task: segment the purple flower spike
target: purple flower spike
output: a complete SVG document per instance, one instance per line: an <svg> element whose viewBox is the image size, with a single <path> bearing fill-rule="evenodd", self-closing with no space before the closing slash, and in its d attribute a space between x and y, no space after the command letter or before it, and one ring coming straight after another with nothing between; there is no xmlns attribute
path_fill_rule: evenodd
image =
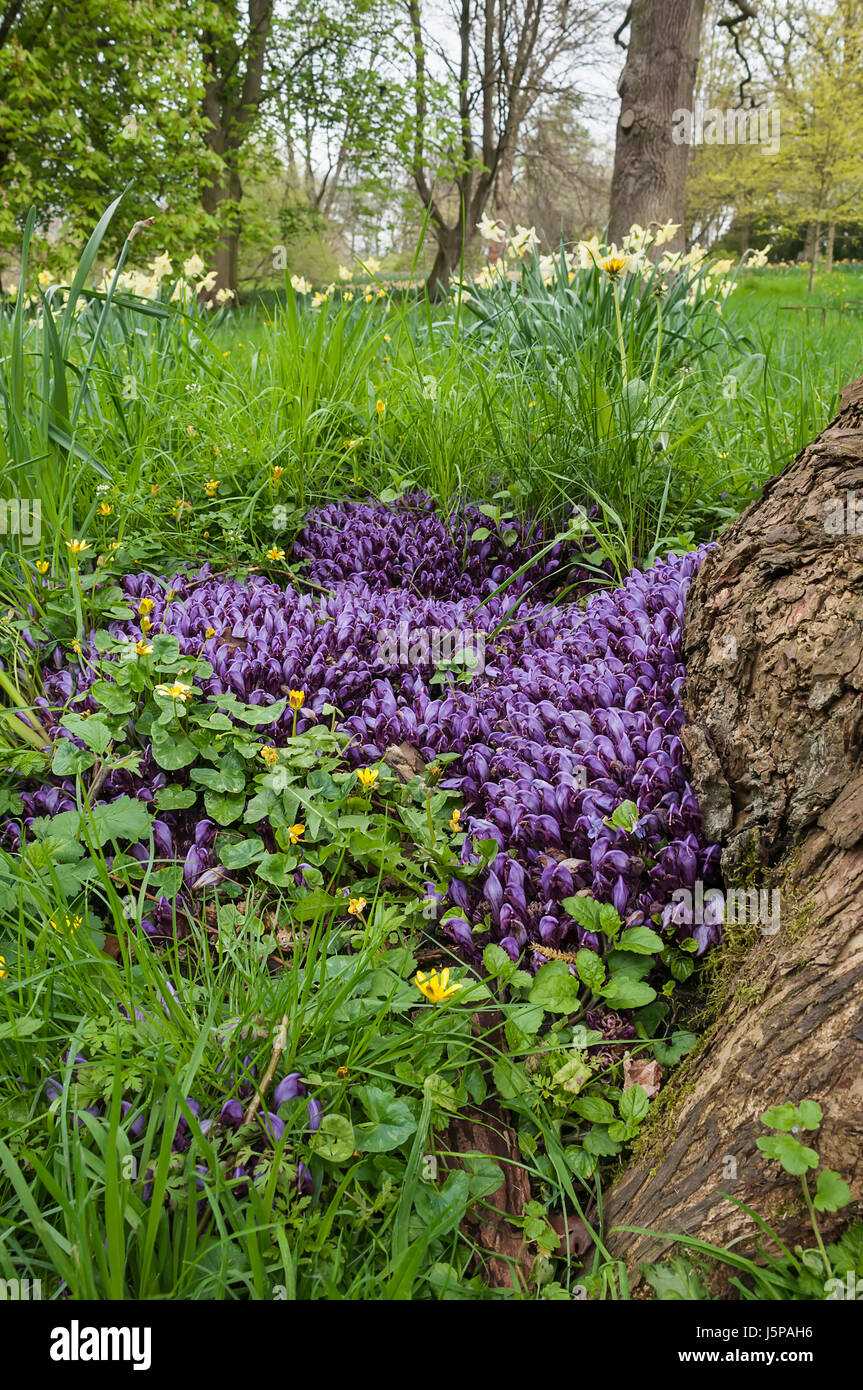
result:
<svg viewBox="0 0 863 1390"><path fill-rule="evenodd" d="M303 1083L299 1072L295 1072L286 1076L276 1087L273 1094L274 1102L277 1108L285 1101L293 1100L306 1094L306 1089Z"/></svg>

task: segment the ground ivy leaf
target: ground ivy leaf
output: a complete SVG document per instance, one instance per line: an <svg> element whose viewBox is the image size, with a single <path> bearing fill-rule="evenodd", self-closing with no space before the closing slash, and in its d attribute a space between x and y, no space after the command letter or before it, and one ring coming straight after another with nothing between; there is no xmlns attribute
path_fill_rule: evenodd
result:
<svg viewBox="0 0 863 1390"><path fill-rule="evenodd" d="M795 1176L800 1176L811 1169L817 1168L819 1161L818 1154L812 1149L802 1144L790 1134L781 1133L779 1134L758 1138L757 1147L767 1157L780 1163L785 1171Z"/></svg>
<svg viewBox="0 0 863 1390"><path fill-rule="evenodd" d="M567 964L562 961L553 961L540 968L535 977L530 991L529 1002L540 1006L548 1012L566 1014L573 1012L578 1008L580 989L577 979L571 975Z"/></svg>
<svg viewBox="0 0 863 1390"><path fill-rule="evenodd" d="M838 1173L830 1169L824 1169L818 1174L814 1203L816 1210L823 1212L836 1212L850 1203L854 1197L849 1185Z"/></svg>

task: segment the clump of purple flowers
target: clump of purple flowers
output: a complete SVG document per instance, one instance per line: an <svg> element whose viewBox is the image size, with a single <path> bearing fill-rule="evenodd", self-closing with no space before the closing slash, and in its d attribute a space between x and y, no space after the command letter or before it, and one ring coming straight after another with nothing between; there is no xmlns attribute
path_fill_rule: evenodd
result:
<svg viewBox="0 0 863 1390"><path fill-rule="evenodd" d="M271 1098L272 1110L258 1110L247 1124L246 1119L248 1103L253 1094L253 1086L248 1079L239 1080L234 1087L236 1095L225 1100L212 1115L204 1115L201 1103L193 1096L187 1096L184 1101L205 1138L215 1146L230 1178L237 1184L237 1195L245 1195L247 1185L266 1156L285 1136L286 1122L278 1112L286 1105L300 1099L306 1100L305 1130L312 1134L320 1128L323 1110L320 1100L310 1097L299 1072L286 1074L274 1088ZM141 1111L129 1120L135 1108L129 1099L120 1100L121 1119L128 1122L127 1134L133 1145L143 1139L148 1127L147 1111ZM185 1115L181 1113L174 1130L170 1149L176 1154L186 1153L192 1147L194 1132ZM73 1124L84 1126L84 1113L103 1119L109 1111L104 1101L98 1100L80 1109L70 1111ZM296 1189L301 1195L313 1192L314 1180L309 1166L299 1159L296 1164ZM86 1085L87 1058L81 1053L73 1058L72 1080ZM45 1084L45 1097L51 1104L61 1097L63 1089L57 1077L50 1077ZM153 1191L152 1170L144 1174L142 1197L149 1202ZM208 1169L205 1164L198 1164L197 1186L202 1190ZM255 1075L252 1060L248 1056L244 1061L244 1076ZM238 1146L242 1148L242 1162L236 1162L233 1155ZM157 1152L160 1141L158 1135L150 1149Z"/></svg>
<svg viewBox="0 0 863 1390"><path fill-rule="evenodd" d="M695 935L700 952L720 936L718 922L692 923L668 910L674 890L717 881L718 850L704 842L699 808L683 766L681 636L686 592L704 554L699 551L632 572L619 590L595 592L583 606L546 597L566 558L561 544L530 566L543 541L538 528L520 524L513 539L471 509L444 522L426 500L414 497L397 506L338 504L313 511L294 549L312 579L332 592L308 594L255 575L244 581L216 577L207 569L166 579L144 573L127 576L122 584L133 607L150 598L152 631L174 633L183 652L206 657L214 671L202 687L208 695L228 692L253 705L269 704L294 688L305 691L299 731L335 705L352 740L348 756L356 765L377 761L392 744L409 743L430 763L443 753L458 753L443 784L464 796L465 859L475 838L495 840L498 848L483 878L450 881L441 931L472 961L492 939L514 958L540 963L543 950L598 946L597 939L567 915L562 900L581 891L613 904L629 927L661 919L670 938ZM404 626L480 632L485 642L484 669L469 682L433 683L434 666L421 658L405 663L385 647L380 634ZM200 885L218 871L212 849L217 827L191 813L166 813L154 823L159 853L185 859L187 885ZM74 666L58 648L45 675L46 710L87 691L98 652L94 644ZM111 773L100 792L103 800L131 793L149 802L166 779L147 753L136 777L125 771ZM24 794L25 820L72 807L74 786L63 781ZM290 734L294 717L289 708L268 732L276 743ZM139 620L113 623L114 635L134 640L143 635ZM632 824L613 825L610 817L625 800L638 808ZM529 569L500 595L493 590L527 563ZM490 535L472 541L479 520Z"/></svg>

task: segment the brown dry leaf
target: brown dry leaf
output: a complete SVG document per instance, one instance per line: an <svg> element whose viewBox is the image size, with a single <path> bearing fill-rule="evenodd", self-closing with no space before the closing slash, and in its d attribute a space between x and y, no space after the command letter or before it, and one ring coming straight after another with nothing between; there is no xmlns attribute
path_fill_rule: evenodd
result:
<svg viewBox="0 0 863 1390"><path fill-rule="evenodd" d="M565 1217L563 1213L555 1213L548 1217L549 1224L562 1241L562 1247L566 1246L568 1230L569 1250L578 1255L585 1253L592 1245L592 1239L585 1225L574 1212L568 1212Z"/></svg>
<svg viewBox="0 0 863 1390"><path fill-rule="evenodd" d="M631 1054L626 1053L623 1062L624 1090L637 1084L642 1086L651 1100L658 1094L661 1087L662 1069L658 1061L632 1058Z"/></svg>
<svg viewBox="0 0 863 1390"><path fill-rule="evenodd" d="M426 770L426 764L420 752L409 743L404 742L397 745L391 745L384 751L383 760L396 774L402 781L409 782L414 776L422 776Z"/></svg>

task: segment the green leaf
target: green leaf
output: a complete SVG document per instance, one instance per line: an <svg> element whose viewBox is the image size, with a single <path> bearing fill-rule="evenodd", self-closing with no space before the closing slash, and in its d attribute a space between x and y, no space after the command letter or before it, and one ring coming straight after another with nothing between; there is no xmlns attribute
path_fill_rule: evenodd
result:
<svg viewBox="0 0 863 1390"><path fill-rule="evenodd" d="M344 1163L352 1156L356 1147L353 1126L348 1118L335 1112L323 1115L319 1129L312 1134L310 1146L313 1152L323 1159L335 1163Z"/></svg>
<svg viewBox="0 0 863 1390"><path fill-rule="evenodd" d="M618 805L608 819L608 823L613 827L632 832L639 818L638 806L630 800L625 800Z"/></svg>
<svg viewBox="0 0 863 1390"><path fill-rule="evenodd" d="M651 1002L656 996L655 990L644 982L617 975L611 979L602 991L603 998L614 1007L627 1009L640 1007Z"/></svg>
<svg viewBox="0 0 863 1390"><path fill-rule="evenodd" d="M664 944L660 936L648 927L640 926L625 930L615 944L619 950L643 954L655 954L663 949Z"/></svg>
<svg viewBox="0 0 863 1390"><path fill-rule="evenodd" d="M54 744L51 768L53 775L61 777L74 776L90 768L95 763L95 755L91 752L79 748L67 739L61 738Z"/></svg>
<svg viewBox="0 0 863 1390"><path fill-rule="evenodd" d="M809 1100L804 1100L797 1106L789 1102L770 1108L761 1115L761 1122L768 1127L781 1131L788 1132L796 1128L815 1130L820 1127L822 1120L822 1111L819 1103Z"/></svg>
<svg viewBox="0 0 863 1390"><path fill-rule="evenodd" d="M615 1117L614 1109L606 1099L593 1095L582 1095L572 1102L572 1110L582 1118L594 1124L608 1124L614 1121Z"/></svg>
<svg viewBox="0 0 863 1390"><path fill-rule="evenodd" d="M816 1210L823 1212L836 1212L850 1203L853 1199L853 1194L849 1185L838 1173L830 1169L824 1169L818 1174L814 1203Z"/></svg>
<svg viewBox="0 0 863 1390"><path fill-rule="evenodd" d="M600 915L601 905L589 896L580 894L564 898L562 904L564 911L576 922L587 930L596 933L601 932Z"/></svg>
<svg viewBox="0 0 863 1390"><path fill-rule="evenodd" d="M230 870L236 870L246 868L264 853L264 842L257 836L252 836L239 841L229 842L220 845L218 851L221 863Z"/></svg>
<svg viewBox="0 0 863 1390"><path fill-rule="evenodd" d="M569 1059L554 1073L552 1080L554 1085L571 1094L577 1094L581 1089L592 1077L592 1069L585 1059L581 1054L576 1054Z"/></svg>
<svg viewBox="0 0 863 1390"><path fill-rule="evenodd" d="M163 811L186 809L194 805L197 799L197 793L192 789L183 787L175 783L158 790L156 794L155 801L158 810Z"/></svg>
<svg viewBox="0 0 863 1390"><path fill-rule="evenodd" d="M783 1133L757 1139L757 1147L766 1157L779 1162L786 1172L795 1176L800 1176L811 1169L817 1168L819 1161L818 1154L812 1149L802 1144L790 1134Z"/></svg>
<svg viewBox="0 0 863 1390"><path fill-rule="evenodd" d="M107 724L98 716L83 717L72 713L68 713L63 716L62 726L72 736L78 738L95 753L102 755L107 751L112 741L112 734Z"/></svg>
<svg viewBox="0 0 863 1390"><path fill-rule="evenodd" d="M167 771L176 771L192 763L198 757L198 750L187 736L175 733L171 734L155 723L151 733L151 745L154 759L159 767Z"/></svg>
<svg viewBox="0 0 863 1390"><path fill-rule="evenodd" d="M641 1266L641 1271L659 1301L699 1301L708 1300L710 1296L699 1275L686 1260L679 1256L665 1262Z"/></svg>
<svg viewBox="0 0 863 1390"><path fill-rule="evenodd" d="M669 1040L665 1041L655 1041L654 1046L654 1053L658 1061L664 1065L670 1066L675 1064L695 1047L698 1041L697 1034L683 1030L674 1031Z"/></svg>
<svg viewBox="0 0 863 1390"><path fill-rule="evenodd" d="M617 1155L620 1151L620 1144L609 1136L607 1130L601 1127L595 1126L584 1136L583 1145L588 1152L599 1157L611 1157Z"/></svg>
<svg viewBox="0 0 863 1390"><path fill-rule="evenodd" d="M396 1097L393 1092L372 1085L368 1085L357 1089L357 1094L369 1118L369 1122L357 1125L355 1147L366 1152L386 1152L399 1147L416 1131L417 1123L406 1102Z"/></svg>
<svg viewBox="0 0 863 1390"><path fill-rule="evenodd" d="M639 1125L648 1113L650 1102L645 1088L639 1084L635 1084L624 1089L618 1101L618 1107L621 1118L629 1125Z"/></svg>
<svg viewBox="0 0 863 1390"><path fill-rule="evenodd" d="M576 970L581 981L594 993L599 993L605 981L606 972L603 960L597 953L587 948L582 948L576 954Z"/></svg>
<svg viewBox="0 0 863 1390"><path fill-rule="evenodd" d="M277 887L283 887L294 886L293 874L299 861L295 854L279 853L267 853L257 865L257 875Z"/></svg>
<svg viewBox="0 0 863 1390"><path fill-rule="evenodd" d="M457 1229L465 1214L470 1197L470 1181L466 1172L459 1170L449 1174L443 1187L439 1189L429 1183L419 1184L414 1197L415 1211L424 1228L425 1238L429 1241L442 1237Z"/></svg>
<svg viewBox="0 0 863 1390"><path fill-rule="evenodd" d="M153 817L141 800L133 797L123 796L107 804L97 806L83 819L91 828L92 838L100 847L111 841L125 840L131 842L147 840Z"/></svg>
<svg viewBox="0 0 863 1390"><path fill-rule="evenodd" d="M215 791L206 791L204 797L204 803L208 815L220 825L227 826L240 818L245 807L245 794L235 795L226 794Z"/></svg>
<svg viewBox="0 0 863 1390"><path fill-rule="evenodd" d="M535 977L529 996L530 1003L539 1005L548 1012L566 1014L573 1012L578 1008L580 991L578 982L570 973L567 964L562 961L553 961L540 968Z"/></svg>

